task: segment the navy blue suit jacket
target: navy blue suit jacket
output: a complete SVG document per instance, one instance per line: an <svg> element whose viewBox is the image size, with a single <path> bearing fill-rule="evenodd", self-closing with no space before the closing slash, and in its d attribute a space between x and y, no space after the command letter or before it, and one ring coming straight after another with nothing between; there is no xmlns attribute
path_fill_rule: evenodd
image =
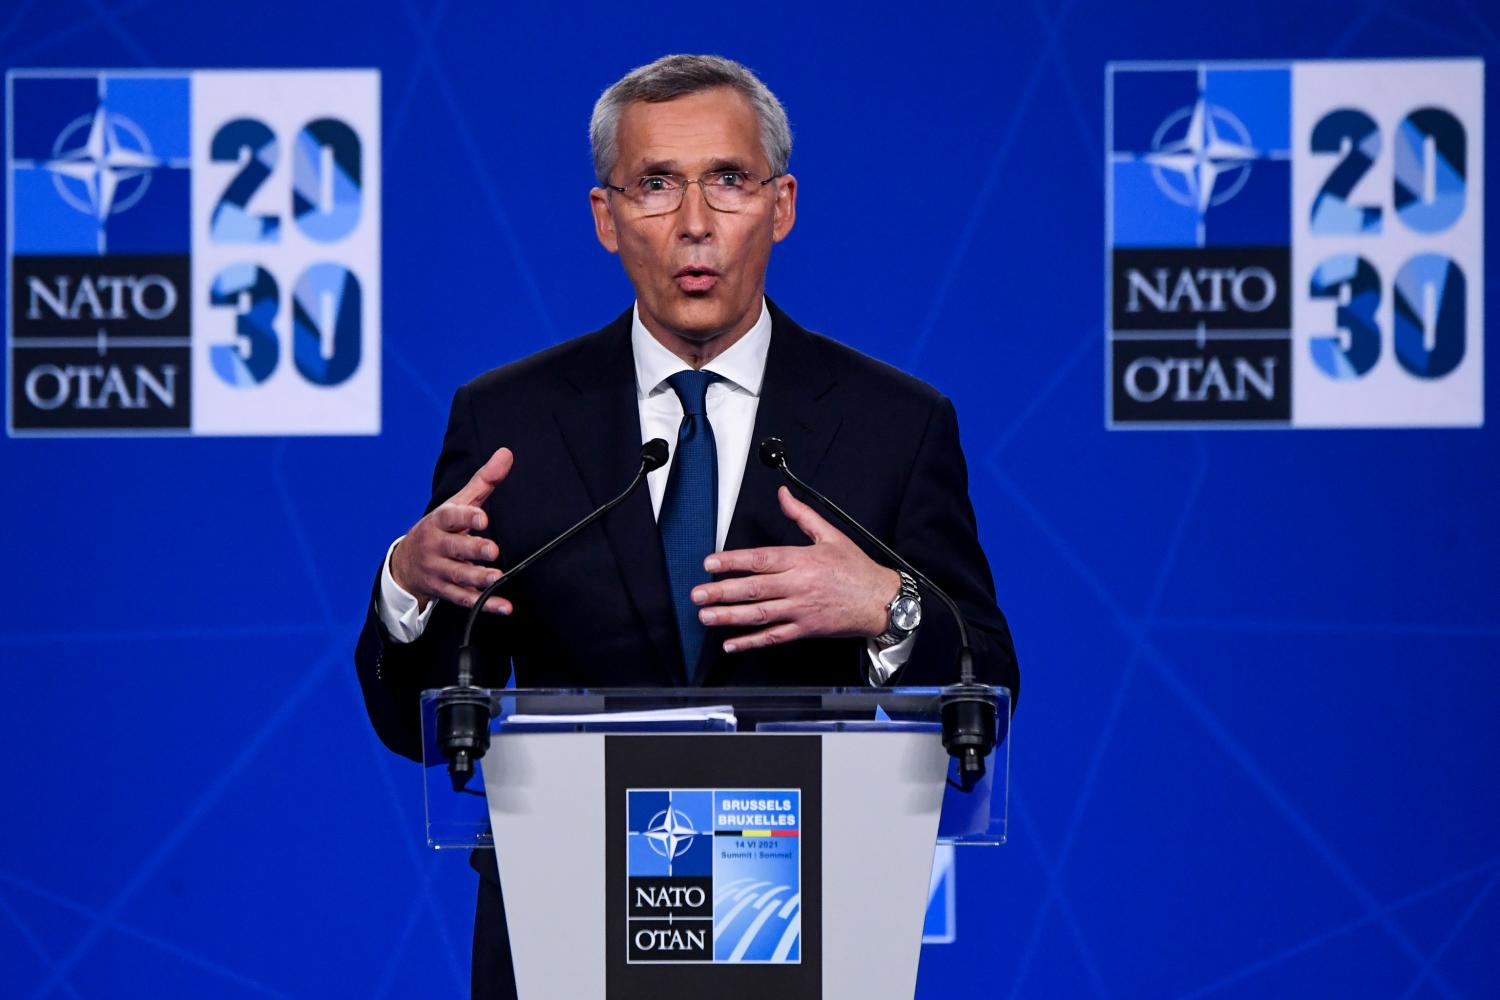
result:
<svg viewBox="0 0 1500 1000"><path fill-rule="evenodd" d="M789 465L950 593L970 624L977 678L1018 691L1018 671L1010 634L995 599L990 569L978 540L954 410L949 400L917 379L799 326L771 303L772 335L747 465L725 548L806 544L808 539L781 512L776 496L780 475L759 463L754 443L773 435L785 441ZM733 654L721 651L729 630L710 628L696 672L682 662L663 554L648 491L642 486L626 504L528 570L507 593L517 610L508 618L482 614L475 631L477 685L503 687L513 663L518 687L669 686L697 678L706 685L859 686L867 683L865 645L862 639L815 639ZM501 444L515 452L515 467L484 505L503 566L515 563L623 489L638 467L641 442L629 310L605 328L484 374L457 391L434 477L429 511L456 493ZM372 601L355 657L370 719L384 743L396 752L420 761L419 693L452 683L465 610L440 603L418 641L395 643L379 619ZM956 681L957 630L937 598L923 595L924 619L909 659L890 684L940 685Z"/></svg>
<svg viewBox="0 0 1500 1000"><path fill-rule="evenodd" d="M979 544L953 406L930 386L825 337L807 332L771 303L772 332L751 447L725 546L730 549L809 542L778 507L779 474L759 462L754 444L771 435L784 439L791 469L836 502L951 594L969 621L978 680L1018 690L1017 665L1006 621L997 606L989 566ZM506 592L517 610L508 618L482 614L475 627L477 685L503 687L513 664L517 687L682 686L692 677L709 686L859 686L869 683L864 639L811 639L732 655L721 651L730 630L709 629L696 670L683 663L660 539L647 490L643 486L624 505L535 565ZM638 469L641 439L629 312L604 328L482 375L457 391L434 477L429 511L455 494L499 446L511 447L515 467L484 505L503 566L512 565L623 490ZM355 661L369 715L380 738L395 752L421 761L420 691L454 683L456 651L467 611L445 603L435 608L423 634L409 645L393 641L375 610L378 575ZM473 996L504 999L515 994L494 852L474 851L470 862L481 874L475 930ZM923 594L924 620L909 658L890 684L937 686L955 682L958 632L938 598Z"/></svg>

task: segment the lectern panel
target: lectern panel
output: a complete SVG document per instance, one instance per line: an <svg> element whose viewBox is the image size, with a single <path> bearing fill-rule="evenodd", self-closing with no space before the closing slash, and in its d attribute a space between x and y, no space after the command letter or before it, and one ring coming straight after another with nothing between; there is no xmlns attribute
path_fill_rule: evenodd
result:
<svg viewBox="0 0 1500 1000"><path fill-rule="evenodd" d="M605 736L606 967L608 1000L626 1000L646 996L712 996L724 998L818 1000L822 994L822 745L820 736L691 735Z"/></svg>

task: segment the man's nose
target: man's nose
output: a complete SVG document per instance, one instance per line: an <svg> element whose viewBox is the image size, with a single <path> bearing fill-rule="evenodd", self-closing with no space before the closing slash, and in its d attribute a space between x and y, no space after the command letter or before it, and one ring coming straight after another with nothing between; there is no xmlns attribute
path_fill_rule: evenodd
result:
<svg viewBox="0 0 1500 1000"><path fill-rule="evenodd" d="M687 184L679 210L678 226L680 238L694 242L698 242L710 237L713 231L715 211L708 205L701 181Z"/></svg>

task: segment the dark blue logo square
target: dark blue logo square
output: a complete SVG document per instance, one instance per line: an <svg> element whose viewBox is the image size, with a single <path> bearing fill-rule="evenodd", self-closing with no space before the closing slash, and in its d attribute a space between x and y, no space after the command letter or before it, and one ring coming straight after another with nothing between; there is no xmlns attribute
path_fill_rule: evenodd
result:
<svg viewBox="0 0 1500 1000"><path fill-rule="evenodd" d="M713 833L710 791L704 790L628 790L628 831L627 874L632 877L653 876L712 876L712 855Z"/></svg>
<svg viewBox="0 0 1500 1000"><path fill-rule="evenodd" d="M1110 152L1113 246L1121 247L1270 246L1290 243L1290 71L1287 67L1199 68L1112 68L1112 148Z"/></svg>
<svg viewBox="0 0 1500 1000"><path fill-rule="evenodd" d="M103 73L82 76L21 75L12 79L12 163L15 254L187 253L190 249L190 80L185 76L125 76Z"/></svg>

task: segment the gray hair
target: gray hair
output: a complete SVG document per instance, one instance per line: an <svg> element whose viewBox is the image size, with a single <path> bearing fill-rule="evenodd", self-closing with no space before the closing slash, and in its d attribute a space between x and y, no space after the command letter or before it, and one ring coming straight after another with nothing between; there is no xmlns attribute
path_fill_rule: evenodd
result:
<svg viewBox="0 0 1500 1000"><path fill-rule="evenodd" d="M675 54L662 57L651 63L635 69L604 91L593 108L589 130L594 169L599 182L605 184L616 163L619 120L624 107L636 101L659 103L718 87L730 87L749 100L759 121L763 151L770 162L772 173L778 175L786 171L791 153L792 135L788 117L780 101L751 70L739 63L719 56Z"/></svg>

